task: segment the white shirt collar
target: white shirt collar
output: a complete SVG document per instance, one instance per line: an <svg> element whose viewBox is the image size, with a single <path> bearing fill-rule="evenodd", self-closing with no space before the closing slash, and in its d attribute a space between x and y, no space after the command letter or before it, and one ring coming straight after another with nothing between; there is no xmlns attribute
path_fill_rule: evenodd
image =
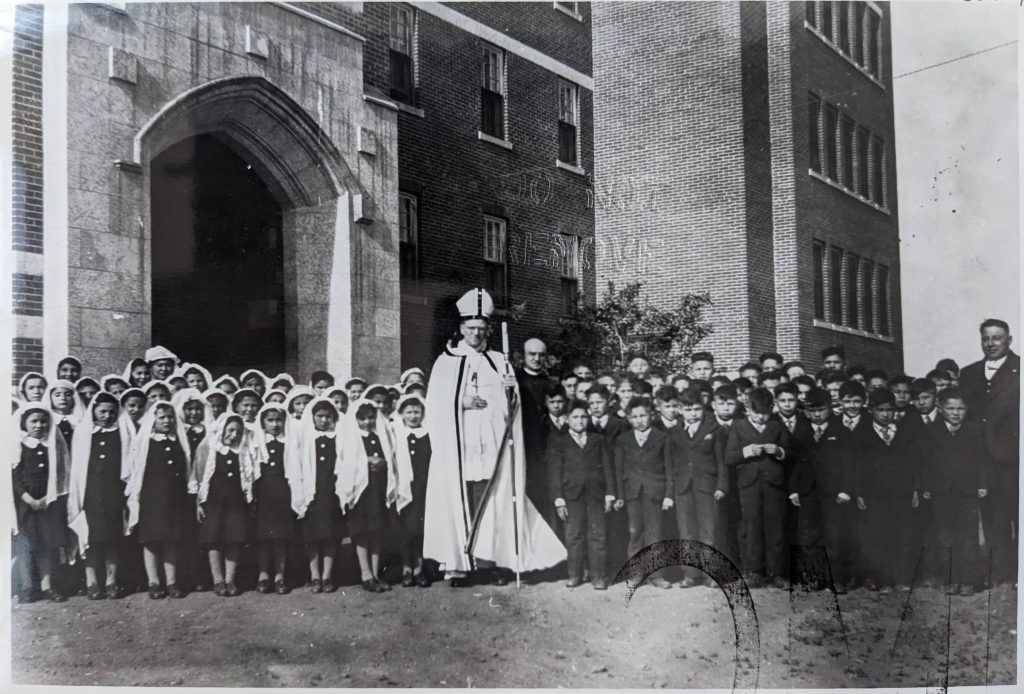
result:
<svg viewBox="0 0 1024 694"><path fill-rule="evenodd" d="M268 442L276 441L281 443L285 443L285 438L283 435L279 436L275 436L269 433L265 433L265 442L270 443Z"/></svg>
<svg viewBox="0 0 1024 694"><path fill-rule="evenodd" d="M695 422L686 426L687 431L690 436L693 437L703 422L699 420Z"/></svg>
<svg viewBox="0 0 1024 694"><path fill-rule="evenodd" d="M414 428L416 429L406 427L405 429L409 436L412 436L418 439L422 438L428 435L428 431L425 426L421 426Z"/></svg>
<svg viewBox="0 0 1024 694"><path fill-rule="evenodd" d="M643 446L648 438L652 429L649 428L648 430L642 432L634 429L633 431L635 439L640 446Z"/></svg>
<svg viewBox="0 0 1024 694"><path fill-rule="evenodd" d="M933 408L932 411L927 414L921 415L923 419L926 423L932 423L936 421L937 417L937 412L938 412L937 408Z"/></svg>
<svg viewBox="0 0 1024 694"><path fill-rule="evenodd" d="M22 437L22 443L32 450L40 446L44 446L43 441L40 439L24 434Z"/></svg>
<svg viewBox="0 0 1024 694"><path fill-rule="evenodd" d="M722 419L716 415L716 419L719 425L722 426L731 426L733 420L726 420Z"/></svg>
<svg viewBox="0 0 1024 694"><path fill-rule="evenodd" d="M337 431L317 431L313 433L315 438L319 438L324 437L332 440L336 438Z"/></svg>
<svg viewBox="0 0 1024 694"><path fill-rule="evenodd" d="M609 420L609 416L607 412L606 414L593 420L595 424L600 426L602 429L607 427L607 425Z"/></svg>
<svg viewBox="0 0 1024 694"><path fill-rule="evenodd" d="M985 360L985 369L988 371L992 371L997 370L1004 364L1006 360L1008 355L1004 355L1004 356L998 359L994 360Z"/></svg>
<svg viewBox="0 0 1024 694"><path fill-rule="evenodd" d="M152 433L150 438L155 441L162 441L166 440L171 441L176 441L176 437L174 434L170 434Z"/></svg>
<svg viewBox="0 0 1024 694"><path fill-rule="evenodd" d="M576 431L569 430L570 434L577 444L581 446L585 446L587 439L586 432L580 433L574 432Z"/></svg>
<svg viewBox="0 0 1024 694"><path fill-rule="evenodd" d="M552 415L549 412L548 416L552 423L560 427L565 424L566 420L567 419L565 415L561 415L557 417Z"/></svg>
<svg viewBox="0 0 1024 694"><path fill-rule="evenodd" d="M893 435L896 433L896 426L894 423L886 426L882 426L876 422L872 422L873 428L880 436L884 436L886 432L888 432Z"/></svg>
<svg viewBox="0 0 1024 694"><path fill-rule="evenodd" d="M748 421L755 430L759 433L763 433L767 425L765 424L757 424L748 418Z"/></svg>
<svg viewBox="0 0 1024 694"><path fill-rule="evenodd" d="M239 452L238 448L233 448L226 445L220 442L218 442L216 446L216 451L220 454L226 455L235 454L237 455Z"/></svg>
<svg viewBox="0 0 1024 694"><path fill-rule="evenodd" d="M679 419L675 419L671 420L662 419L662 424L666 429L675 427L675 426L679 425L680 421Z"/></svg>
<svg viewBox="0 0 1024 694"><path fill-rule="evenodd" d="M962 429L962 424L954 428L949 422L945 421L943 422L945 426L950 433L956 433L961 427Z"/></svg>
<svg viewBox="0 0 1024 694"><path fill-rule="evenodd" d="M110 433L118 431L118 427L116 425L112 427L106 428L94 424L92 429L92 433Z"/></svg>

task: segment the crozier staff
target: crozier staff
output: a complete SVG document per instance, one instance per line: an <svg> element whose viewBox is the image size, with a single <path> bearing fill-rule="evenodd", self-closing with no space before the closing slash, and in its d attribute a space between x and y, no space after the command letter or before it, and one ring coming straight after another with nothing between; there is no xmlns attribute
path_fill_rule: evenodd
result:
<svg viewBox="0 0 1024 694"><path fill-rule="evenodd" d="M487 349L493 300L485 290L477 288L467 293L457 302L462 340L448 344L433 365L427 394L427 409L431 418L432 462L427 483L423 556L439 561L453 585L461 585L468 571L475 569L479 560L505 567L516 566L516 520L513 505L511 475L515 475L515 488L520 490L518 523L520 566L526 571L551 567L566 558L566 550L524 494L525 480L521 412L516 408L511 416L505 388L511 388L519 398L518 385L502 354ZM472 549L466 546L477 514L477 533ZM502 445L507 425L516 446ZM507 582L499 576L498 584Z"/></svg>

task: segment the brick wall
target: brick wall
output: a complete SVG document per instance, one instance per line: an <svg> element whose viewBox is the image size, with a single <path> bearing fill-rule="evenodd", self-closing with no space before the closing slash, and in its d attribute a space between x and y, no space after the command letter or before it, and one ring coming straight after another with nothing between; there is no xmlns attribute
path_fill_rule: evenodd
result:
<svg viewBox="0 0 1024 694"><path fill-rule="evenodd" d="M43 369L43 343L42 339L14 337L12 343L12 352L14 368L14 386L24 374L33 371L42 373Z"/></svg>
<svg viewBox="0 0 1024 694"><path fill-rule="evenodd" d="M36 316L43 316L43 277L38 275L15 272L12 278L12 293L13 313L17 315Z"/></svg>

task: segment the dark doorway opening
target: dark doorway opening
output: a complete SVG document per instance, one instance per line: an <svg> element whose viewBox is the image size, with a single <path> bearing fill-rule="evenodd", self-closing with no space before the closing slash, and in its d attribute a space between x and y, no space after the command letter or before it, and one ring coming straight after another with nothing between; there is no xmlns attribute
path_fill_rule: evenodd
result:
<svg viewBox="0 0 1024 694"><path fill-rule="evenodd" d="M259 368L272 375L285 369L284 285L281 208L253 167L214 135L199 135L171 146L151 162L152 235L152 340L173 350L182 360L201 363L215 373L236 373L247 368Z"/></svg>

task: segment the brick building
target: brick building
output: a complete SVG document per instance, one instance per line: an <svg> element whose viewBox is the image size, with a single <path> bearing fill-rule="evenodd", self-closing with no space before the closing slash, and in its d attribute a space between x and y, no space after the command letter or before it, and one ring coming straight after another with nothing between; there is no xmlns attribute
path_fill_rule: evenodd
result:
<svg viewBox="0 0 1024 694"><path fill-rule="evenodd" d="M559 318L580 292L592 292L593 209L588 175L593 166L590 8L576 3L487 4L483 3L112 3L16 6L11 58L0 78L14 96L0 132L13 155L13 176L0 204L13 222L3 303L14 360L14 378L31 369L51 373L60 357L69 352L83 358L91 375L116 371L153 342L164 344L184 357L230 373L251 366L303 375L325 366L340 377L355 373L390 381L407 365L428 366L453 323L434 320L448 314L450 299L478 283L490 287L504 309L525 308L512 330L517 343L529 333L556 333Z"/></svg>
<svg viewBox="0 0 1024 694"><path fill-rule="evenodd" d="M824 345L845 344L849 361L894 372L902 370L898 219L895 167L889 13L884 3L819 1L801 3L597 3L593 7L595 165L597 284L645 277L651 300L670 304L681 291L710 291L713 305L708 315L716 331L705 343L724 367L733 368L768 349L817 367Z"/></svg>

